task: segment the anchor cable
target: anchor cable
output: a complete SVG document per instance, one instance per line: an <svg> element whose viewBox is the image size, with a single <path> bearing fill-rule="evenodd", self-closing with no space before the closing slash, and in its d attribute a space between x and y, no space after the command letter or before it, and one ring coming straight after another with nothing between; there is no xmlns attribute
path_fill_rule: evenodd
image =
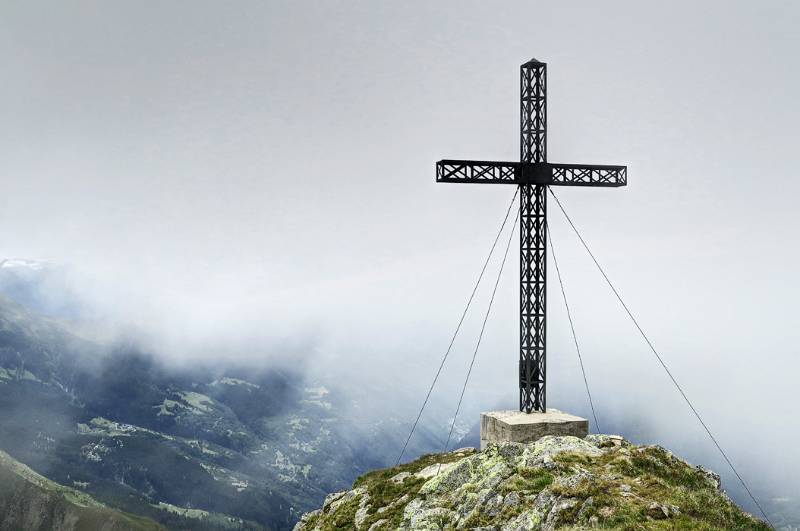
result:
<svg viewBox="0 0 800 531"><path fill-rule="evenodd" d="M775 529L775 527L727 455L677 381L668 368L666 364L629 309L599 263L553 191L548 187L559 208L573 230L621 305L644 339L662 367L712 441L751 499L771 528Z"/></svg>
<svg viewBox="0 0 800 531"><path fill-rule="evenodd" d="M399 465L403 457L412 436L420 420L422 414L429 401L432 392L436 384L451 350L483 277L490 260L506 224L512 208L516 200L519 190L517 187L513 196L503 220L486 259L460 318L458 322L457 326L432 382L427 392L426 396L397 460L395 466Z"/></svg>
<svg viewBox="0 0 800 531"><path fill-rule="evenodd" d="M590 390L582 357L570 309L565 291L564 283L561 274L556 257L552 236L550 232L549 225L545 223L548 241L550 245L551 252L558 279L572 334L587 394L589 403L595 423L596 428L598 433L602 433L597 417Z"/></svg>
<svg viewBox="0 0 800 531"><path fill-rule="evenodd" d="M521 207L515 216L514 225L511 230L504 254L485 315L482 324L476 345L463 386L461 392L456 410L444 448L443 453L446 453L448 448L462 403L464 396L484 333L485 329L492 307L511 244L516 228L516 222L520 216ZM441 462L437 470L437 476L441 467Z"/></svg>

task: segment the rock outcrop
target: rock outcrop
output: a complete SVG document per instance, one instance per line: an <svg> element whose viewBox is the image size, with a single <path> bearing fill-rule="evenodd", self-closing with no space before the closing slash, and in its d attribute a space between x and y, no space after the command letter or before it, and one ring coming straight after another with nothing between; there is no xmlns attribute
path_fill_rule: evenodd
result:
<svg viewBox="0 0 800 531"><path fill-rule="evenodd" d="M506 531L601 528L707 529L769 529L766 525L737 507L721 489L719 476L701 467L694 467L659 446L636 446L616 435L589 435L584 439L568 436L548 436L529 444L508 443L492 444L483 452L466 448L442 455L428 455L408 464L368 473L357 480L352 490L328 495L321 509L304 515L294 531L325 531L335 529L353 529L362 531L471 529Z"/></svg>

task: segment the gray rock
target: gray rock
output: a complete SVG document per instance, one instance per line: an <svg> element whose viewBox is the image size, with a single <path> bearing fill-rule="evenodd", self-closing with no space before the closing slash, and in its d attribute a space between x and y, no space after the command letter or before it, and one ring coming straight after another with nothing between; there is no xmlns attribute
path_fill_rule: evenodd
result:
<svg viewBox="0 0 800 531"><path fill-rule="evenodd" d="M479 506L483 499L478 493L469 492L464 495L461 503L452 508L458 513L461 521L467 520L473 512L479 509Z"/></svg>
<svg viewBox="0 0 800 531"><path fill-rule="evenodd" d="M632 444L621 436L617 435L593 434L585 436L584 440L601 449L611 449L623 446L629 446Z"/></svg>
<svg viewBox="0 0 800 531"><path fill-rule="evenodd" d="M579 470L578 473L556 478L555 483L560 486L565 488L572 489L576 488L581 483L585 481L590 481L594 480L594 476L586 470Z"/></svg>
<svg viewBox="0 0 800 531"><path fill-rule="evenodd" d="M647 511L647 515L651 518L656 519L665 519L670 517L670 513L668 509L664 506L656 502L652 502L652 503L648 505Z"/></svg>
<svg viewBox="0 0 800 531"><path fill-rule="evenodd" d="M576 506L579 503L577 499L571 498L565 499L557 499L547 516L547 518L542 526L542 531L549 531L554 530L558 526L561 513Z"/></svg>
<svg viewBox="0 0 800 531"><path fill-rule="evenodd" d="M499 494L492 494L488 498L484 504L483 512L490 517L494 517L498 515L502 509L503 505L503 496Z"/></svg>
<svg viewBox="0 0 800 531"><path fill-rule="evenodd" d="M421 512L423 507L423 500L417 498L408 503L404 509L404 513L403 517L404 521L410 521L416 513Z"/></svg>
<svg viewBox="0 0 800 531"><path fill-rule="evenodd" d="M486 488L494 490L501 482L512 474L513 470L504 462L500 462L492 466L488 471L484 472L484 476L479 479L478 483L482 488Z"/></svg>
<svg viewBox="0 0 800 531"><path fill-rule="evenodd" d="M543 515L540 509L532 508L521 513L503 526L501 531L529 531L541 529L543 519Z"/></svg>
<svg viewBox="0 0 800 531"><path fill-rule="evenodd" d="M366 494L366 489L362 487L342 493L337 493L337 496L331 502L327 504L327 511L324 504L323 508L323 512L335 512L341 506L345 504L354 498Z"/></svg>
<svg viewBox="0 0 800 531"><path fill-rule="evenodd" d="M525 448L525 444L510 442L503 442L499 443L491 443L487 450L488 451L493 451L507 460L511 461L520 456L521 456Z"/></svg>
<svg viewBox="0 0 800 531"><path fill-rule="evenodd" d="M695 467L700 473L704 475L709 485L713 488L718 491L722 491L721 484L721 479L719 475L710 470L700 465L699 465Z"/></svg>
<svg viewBox="0 0 800 531"><path fill-rule="evenodd" d="M512 473L512 470L502 457L495 454L483 452L473 455L461 460L446 470L428 480L421 488L420 493L424 495L444 493L454 491L470 483L472 490L481 490L486 488L493 489L501 482Z"/></svg>
<svg viewBox="0 0 800 531"><path fill-rule="evenodd" d="M364 493L359 502L359 507L355 514L354 521L356 529L361 529L371 507L368 503L370 498L369 494Z"/></svg>
<svg viewBox="0 0 800 531"><path fill-rule="evenodd" d="M371 525L368 531L377 531L388 524L388 520L384 519L380 519ZM385 528L388 529L388 527Z"/></svg>
<svg viewBox="0 0 800 531"><path fill-rule="evenodd" d="M400 472L391 478L390 481L396 484L402 484L405 479L412 476L413 475L409 472Z"/></svg>
<svg viewBox="0 0 800 531"><path fill-rule="evenodd" d="M467 521L477 513L483 513L495 515L499 512L499 506L502 505L502 496L492 490L487 488L476 493L472 492L468 492L464 497L464 503L458 505L455 509L462 521ZM499 504L497 499L499 497Z"/></svg>
<svg viewBox="0 0 800 531"><path fill-rule="evenodd" d="M340 492L335 492L327 495L324 501L323 505L322 510L327 512L327 510L332 503L346 495L350 491L342 491Z"/></svg>
<svg viewBox="0 0 800 531"><path fill-rule="evenodd" d="M585 500L581 506L576 516L576 521L579 523L586 519L586 513L593 508L594 500L591 496Z"/></svg>
<svg viewBox="0 0 800 531"><path fill-rule="evenodd" d="M538 466L545 466L552 463L553 456L566 452L581 454L594 457L604 454L598 447L580 438L569 436L546 436L531 444L526 445L522 455L517 459L517 463L522 466L530 468Z"/></svg>
<svg viewBox="0 0 800 531"><path fill-rule="evenodd" d="M679 508L670 504L661 504L657 502L653 502L648 505L647 514L650 518L657 519L666 519L680 514Z"/></svg>
<svg viewBox="0 0 800 531"><path fill-rule="evenodd" d="M544 513L559 499L548 491L543 491L536 495L531 502L534 508L540 510L540 512Z"/></svg>
<svg viewBox="0 0 800 531"><path fill-rule="evenodd" d="M359 530L361 529L368 515L369 506L365 507L360 507L357 511L355 515L354 521L356 529Z"/></svg>
<svg viewBox="0 0 800 531"><path fill-rule="evenodd" d="M307 525L309 521L314 518L323 511L319 509L314 511L304 514L298 522L294 525L293 531L303 531L307 529Z"/></svg>
<svg viewBox="0 0 800 531"><path fill-rule="evenodd" d="M410 529L423 531L439 531L447 526L447 524L454 524L458 519L457 513L448 509L439 507L428 509L423 509L412 514L408 522Z"/></svg>
<svg viewBox="0 0 800 531"><path fill-rule="evenodd" d="M376 510L376 513L380 514L399 505L406 503L410 499L410 494L406 493L400 498L394 501L385 507L381 507Z"/></svg>
<svg viewBox="0 0 800 531"><path fill-rule="evenodd" d="M505 506L509 507L513 507L517 505L521 502L521 495L517 492L511 492L505 497L503 502Z"/></svg>
<svg viewBox="0 0 800 531"><path fill-rule="evenodd" d="M458 463L455 462L451 463L435 463L424 468L418 472L413 475L418 478L427 479L431 478L440 474L444 474L453 468Z"/></svg>
<svg viewBox="0 0 800 531"><path fill-rule="evenodd" d="M451 453L456 454L461 454L472 453L476 452L474 447L463 447L452 451Z"/></svg>

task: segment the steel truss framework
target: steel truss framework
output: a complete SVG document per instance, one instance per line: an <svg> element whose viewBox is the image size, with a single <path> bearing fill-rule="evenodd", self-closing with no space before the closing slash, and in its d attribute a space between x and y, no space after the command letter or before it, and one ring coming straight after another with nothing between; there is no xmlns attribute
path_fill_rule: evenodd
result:
<svg viewBox="0 0 800 531"><path fill-rule="evenodd" d="M546 163L502 162L463 160L442 160L437 163L437 182L485 183L490 184L537 184L563 186L587 186L610 187L626 186L627 182L626 166L559 164Z"/></svg>
<svg viewBox="0 0 800 531"><path fill-rule="evenodd" d="M436 166L436 182L451 182L497 184L514 184L520 186L520 316L519 387L519 409L526 412L546 411L546 238L547 186L574 186L617 187L627 185L627 167L621 166L571 164L553 164L547 162L547 110L546 105L547 65L534 59L520 66L520 162L479 161L471 160L440 160Z"/></svg>

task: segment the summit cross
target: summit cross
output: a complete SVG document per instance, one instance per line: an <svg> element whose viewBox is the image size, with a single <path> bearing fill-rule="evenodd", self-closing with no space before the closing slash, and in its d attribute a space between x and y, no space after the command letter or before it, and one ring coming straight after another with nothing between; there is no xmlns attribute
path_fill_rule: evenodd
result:
<svg viewBox="0 0 800 531"><path fill-rule="evenodd" d="M519 410L528 413L533 411L546 412L546 240L547 186L566 186L618 187L627 185L627 166L619 166L548 163L547 159L546 64L533 59L520 66L520 162L475 161L471 160L442 160L436 163L436 181L450 183L512 184L519 186L520 206L520 297Z"/></svg>

